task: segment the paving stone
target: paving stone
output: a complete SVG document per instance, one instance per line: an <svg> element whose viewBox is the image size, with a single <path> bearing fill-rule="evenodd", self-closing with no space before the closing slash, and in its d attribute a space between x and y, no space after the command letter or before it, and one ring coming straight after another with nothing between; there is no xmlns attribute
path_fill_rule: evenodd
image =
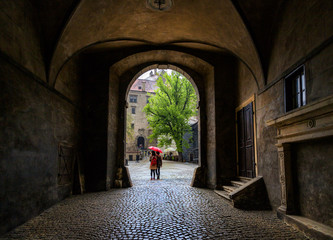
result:
<svg viewBox="0 0 333 240"><path fill-rule="evenodd" d="M211 190L207 189L193 188L189 186L195 165L165 161L161 170L163 179L150 181L149 163L144 161L139 163L130 162L130 169L133 187L125 189L113 189L107 192L89 193L70 197L52 207L36 217L1 237L0 239L307 239L305 235L289 226L277 218L275 213L271 211L244 211L233 208Z"/></svg>

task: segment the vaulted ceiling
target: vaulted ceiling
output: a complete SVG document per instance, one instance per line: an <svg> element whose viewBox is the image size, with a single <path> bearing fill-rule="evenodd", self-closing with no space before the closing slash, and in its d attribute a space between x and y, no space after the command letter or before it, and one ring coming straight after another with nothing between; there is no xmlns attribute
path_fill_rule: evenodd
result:
<svg viewBox="0 0 333 240"><path fill-rule="evenodd" d="M174 0L171 8L166 11L156 11L148 7L147 0L55 0L51 1L39 0L30 0L38 13L44 50L43 54L49 70L49 78L51 83L55 81L57 75L65 63L72 57L82 51L88 49L92 51L106 51L110 49L120 49L130 46L152 45L157 47L168 46L178 46L199 49L204 51L227 52L237 57L248 66L259 81L264 78L268 60L270 56L271 44L279 15L283 9L284 0L269 1L265 0L214 0L208 1Z"/></svg>

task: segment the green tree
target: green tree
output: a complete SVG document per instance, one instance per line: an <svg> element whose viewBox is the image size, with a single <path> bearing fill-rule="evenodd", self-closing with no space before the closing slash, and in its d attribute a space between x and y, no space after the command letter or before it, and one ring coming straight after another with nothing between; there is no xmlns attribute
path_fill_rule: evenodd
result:
<svg viewBox="0 0 333 240"><path fill-rule="evenodd" d="M194 89L191 83L183 76L180 73L172 71L171 74L165 74L157 80L157 88L155 91L156 95L151 95L149 99L149 103L145 106L143 110L146 114L149 124L153 131L149 139L158 139L158 144L160 147L165 146L170 146L173 139L175 143L180 160L182 160L182 154L183 146L188 147L188 142L183 140L183 134L191 129L189 122L190 117L196 115L196 105L197 97Z"/></svg>

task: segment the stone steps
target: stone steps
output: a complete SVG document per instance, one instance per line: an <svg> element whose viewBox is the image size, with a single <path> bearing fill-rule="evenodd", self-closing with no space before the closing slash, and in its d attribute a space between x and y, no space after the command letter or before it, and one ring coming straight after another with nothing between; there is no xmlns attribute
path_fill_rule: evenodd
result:
<svg viewBox="0 0 333 240"><path fill-rule="evenodd" d="M232 202L232 200L230 197L230 193L234 192L236 190L250 180L252 179L248 178L242 177L238 177L233 180L231 180L229 185L224 185L218 189L214 190L215 193L219 195L225 199L230 202Z"/></svg>
<svg viewBox="0 0 333 240"><path fill-rule="evenodd" d="M234 186L224 186L222 187L225 192L230 193L236 190L238 188Z"/></svg>
<svg viewBox="0 0 333 240"><path fill-rule="evenodd" d="M236 178L240 180L239 181L246 183L247 182L253 179L251 178L239 176Z"/></svg>
<svg viewBox="0 0 333 240"><path fill-rule="evenodd" d="M253 197L255 192L258 192L263 186L263 182L262 177L252 178L240 177L236 177L225 185L221 186L214 190L214 192L230 203L235 207L240 208L260 208L259 204L254 204L251 202L256 202L256 198Z"/></svg>
<svg viewBox="0 0 333 240"><path fill-rule="evenodd" d="M214 192L226 200L231 203L232 201L229 195L229 193L223 190L214 190Z"/></svg>
<svg viewBox="0 0 333 240"><path fill-rule="evenodd" d="M233 180L231 181L230 181L232 186L239 187L244 185L244 182L240 181Z"/></svg>

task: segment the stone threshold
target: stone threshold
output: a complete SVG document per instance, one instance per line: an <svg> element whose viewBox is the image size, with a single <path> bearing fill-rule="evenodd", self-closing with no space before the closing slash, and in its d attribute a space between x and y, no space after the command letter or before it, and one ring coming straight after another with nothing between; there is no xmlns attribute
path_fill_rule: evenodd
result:
<svg viewBox="0 0 333 240"><path fill-rule="evenodd" d="M281 218L287 223L295 227L309 236L318 239L329 239L333 240L333 228L329 226L323 224L310 219L303 216L295 215L285 215L278 212L278 217Z"/></svg>

